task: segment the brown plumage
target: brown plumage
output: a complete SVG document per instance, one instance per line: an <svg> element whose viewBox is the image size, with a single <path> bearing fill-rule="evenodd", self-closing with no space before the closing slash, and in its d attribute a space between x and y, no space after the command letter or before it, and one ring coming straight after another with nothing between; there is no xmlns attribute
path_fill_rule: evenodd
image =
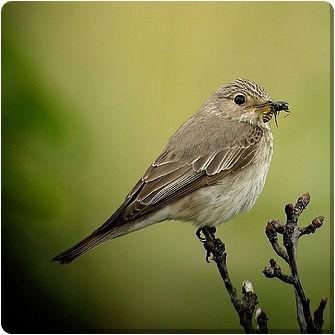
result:
<svg viewBox="0 0 335 335"><path fill-rule="evenodd" d="M123 235L154 223L173 218L189 221L201 226L202 206L211 205L211 200L200 200L208 198L207 191L217 189L213 187L226 184L229 189L234 188L236 176L244 171L250 174L252 168L256 168L263 163L266 171L261 173L257 182L255 193L261 193L272 152L272 136L270 128L262 119L262 114L268 112L272 102L264 89L257 84L246 80L238 80L220 88L207 102L200 111L183 124L170 139L165 149L147 170L143 176L129 193L120 207L106 222L89 236L71 248L52 259L64 263L68 263L83 253L90 250L103 241ZM252 199L245 199L245 194L238 204L237 212L251 206L259 194L254 194ZM233 102L237 94L245 96L246 101L242 107ZM224 222L231 217L229 208L225 208L220 216ZM190 213L186 205L192 201L196 209ZM214 225L219 223L216 218L209 224ZM229 202L232 196L228 195L225 204ZM225 187L223 187L223 198L225 195Z"/></svg>

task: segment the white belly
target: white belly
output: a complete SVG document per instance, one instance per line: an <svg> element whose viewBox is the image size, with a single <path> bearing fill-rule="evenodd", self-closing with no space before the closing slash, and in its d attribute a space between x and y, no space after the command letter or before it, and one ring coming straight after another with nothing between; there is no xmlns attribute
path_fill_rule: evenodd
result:
<svg viewBox="0 0 335 335"><path fill-rule="evenodd" d="M191 222L199 227L206 226L215 226L229 220L236 215L247 210L251 209L263 189L272 156L272 136L271 133L267 139L269 145L264 147L264 152L259 154L253 162L242 170L230 175L225 176L222 180L215 185L204 187L188 195L174 203L163 208L145 218L141 221L131 226L127 232L129 232L143 228L149 225L169 219Z"/></svg>
<svg viewBox="0 0 335 335"><path fill-rule="evenodd" d="M247 210L251 209L262 191L264 186L272 155L272 144L264 156L262 155L264 159L244 168L243 171L224 177L219 183L213 186L204 187L181 199L175 204L171 206L170 210L174 213L173 218L185 221L190 221L199 226L214 226L229 220L236 215Z"/></svg>

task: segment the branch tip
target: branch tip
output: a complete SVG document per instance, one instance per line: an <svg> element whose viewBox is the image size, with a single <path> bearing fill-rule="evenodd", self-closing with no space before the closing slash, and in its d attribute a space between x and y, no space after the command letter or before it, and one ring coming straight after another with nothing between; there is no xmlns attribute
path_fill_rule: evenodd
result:
<svg viewBox="0 0 335 335"><path fill-rule="evenodd" d="M320 301L320 306L323 305L321 306L326 306L327 302L328 302L328 298L327 297L323 297Z"/></svg>
<svg viewBox="0 0 335 335"><path fill-rule="evenodd" d="M320 228L323 224L323 222L325 218L324 216L318 216L318 217L312 220L312 225L313 225L315 229Z"/></svg>
<svg viewBox="0 0 335 335"><path fill-rule="evenodd" d="M272 220L267 223L265 230L265 232L268 238L271 239L276 238L277 233L283 234L285 226L283 223L278 220Z"/></svg>
<svg viewBox="0 0 335 335"><path fill-rule="evenodd" d="M268 319L267 315L266 314L261 308L257 308L256 312L255 313L255 319L257 322L257 328L258 328L260 333L268 333L267 323Z"/></svg>
<svg viewBox="0 0 335 335"><path fill-rule="evenodd" d="M316 230L322 226L325 218L322 216L320 216L314 219L313 219L311 224L305 227L299 227L299 238L304 235L315 233Z"/></svg>
<svg viewBox="0 0 335 335"><path fill-rule="evenodd" d="M310 201L310 195L308 192L299 197L295 206L295 207L298 211L298 215L300 215L303 210L307 207Z"/></svg>
<svg viewBox="0 0 335 335"><path fill-rule="evenodd" d="M289 205L288 203L285 207L285 212L287 216L291 216L293 214L294 208L294 206L291 202Z"/></svg>
<svg viewBox="0 0 335 335"><path fill-rule="evenodd" d="M254 289L252 283L246 280L244 280L242 284L242 293L245 294L249 292L253 293L254 291Z"/></svg>
<svg viewBox="0 0 335 335"><path fill-rule="evenodd" d="M257 319L262 312L263 312L261 308L260 307L256 309L255 314L255 320L257 320Z"/></svg>
<svg viewBox="0 0 335 335"><path fill-rule="evenodd" d="M300 196L297 201L298 202L303 203L307 206L310 201L311 197L309 192L304 193L302 196Z"/></svg>
<svg viewBox="0 0 335 335"><path fill-rule="evenodd" d="M274 259L270 259L269 266L265 267L263 271L264 275L269 278L277 278L286 283L291 284L294 288L296 299L296 303L297 317L301 333L321 333L323 324L323 312L327 303L327 298L322 298L317 309L315 311L313 320L310 308L310 301L306 295L300 281L297 263L297 251L299 238L304 235L313 233L322 226L325 218L323 216L319 216L312 220L311 224L305 227L298 227L298 221L299 217L304 210L308 205L311 199L311 195L307 192L298 198L295 205L290 203L285 206L286 224L281 224L279 220L273 220L267 223L265 231L274 251L289 264L291 275L284 274L279 266ZM278 231L283 235L283 243L284 249L280 246L277 236Z"/></svg>
<svg viewBox="0 0 335 335"><path fill-rule="evenodd" d="M325 297L323 297L320 301L318 308L315 311L313 315L314 317L314 323L316 331L316 332L321 333L322 331L322 327L324 323L323 317L323 313L327 303L328 299Z"/></svg>

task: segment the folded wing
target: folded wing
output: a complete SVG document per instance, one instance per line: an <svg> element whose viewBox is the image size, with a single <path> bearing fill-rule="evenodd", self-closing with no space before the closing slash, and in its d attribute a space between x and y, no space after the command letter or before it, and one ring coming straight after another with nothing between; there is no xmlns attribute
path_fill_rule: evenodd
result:
<svg viewBox="0 0 335 335"><path fill-rule="evenodd" d="M224 121L225 127L220 126L220 122L209 129L205 127L194 127L191 120L181 127L171 139L163 152L149 168L128 195L123 203L113 215L100 227L89 236L53 259L62 263L68 263L80 255L90 250L105 240L125 234L131 223L167 205L172 203L202 187L212 184L226 175L244 168L249 165L256 153L263 134L261 129L246 123L237 122L231 127L228 120Z"/></svg>
<svg viewBox="0 0 335 335"><path fill-rule="evenodd" d="M105 230L109 224L121 224L125 222L131 221L171 203L200 188L214 183L225 175L234 172L247 166L252 160L257 150L263 134L261 128L246 124L242 124L230 134L230 137L226 135L225 140L221 144L222 138L218 133L216 139L207 142L192 143L193 147L179 150L168 145L164 151L148 169L129 194L119 209L99 230Z"/></svg>

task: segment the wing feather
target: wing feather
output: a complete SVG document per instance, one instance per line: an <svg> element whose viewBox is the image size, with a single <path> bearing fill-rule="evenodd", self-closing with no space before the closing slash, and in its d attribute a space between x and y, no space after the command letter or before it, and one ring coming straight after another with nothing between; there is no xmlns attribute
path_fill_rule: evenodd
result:
<svg viewBox="0 0 335 335"><path fill-rule="evenodd" d="M198 172L202 170L205 170L208 165L209 164L210 164L213 159L214 159L213 154L209 153L203 156L196 159L193 163L193 170L196 172Z"/></svg>
<svg viewBox="0 0 335 335"><path fill-rule="evenodd" d="M249 165L257 151L263 132L261 128L246 124L242 124L233 132L223 134L217 133L213 133L214 137L206 142L200 141L196 138L182 149L178 149L177 141L173 146L173 136L172 138L164 151L148 169L126 198L125 202L113 216L110 222L112 226L115 224L119 225L147 214L175 201L188 194L200 188L214 183L225 175L232 173ZM109 228L106 221L107 227L104 224L104 229Z"/></svg>
<svg viewBox="0 0 335 335"><path fill-rule="evenodd" d="M176 162L167 163L154 166L149 171L143 178L146 182L150 182L163 177L180 170L184 166L183 162L178 161L174 161Z"/></svg>
<svg viewBox="0 0 335 335"><path fill-rule="evenodd" d="M146 180L146 183L138 197L138 201L144 204L151 204L156 195L163 190L167 190L175 185L173 184L180 183L190 175L189 171L190 167L186 165L166 175L164 174L159 178L155 178L152 182Z"/></svg>

